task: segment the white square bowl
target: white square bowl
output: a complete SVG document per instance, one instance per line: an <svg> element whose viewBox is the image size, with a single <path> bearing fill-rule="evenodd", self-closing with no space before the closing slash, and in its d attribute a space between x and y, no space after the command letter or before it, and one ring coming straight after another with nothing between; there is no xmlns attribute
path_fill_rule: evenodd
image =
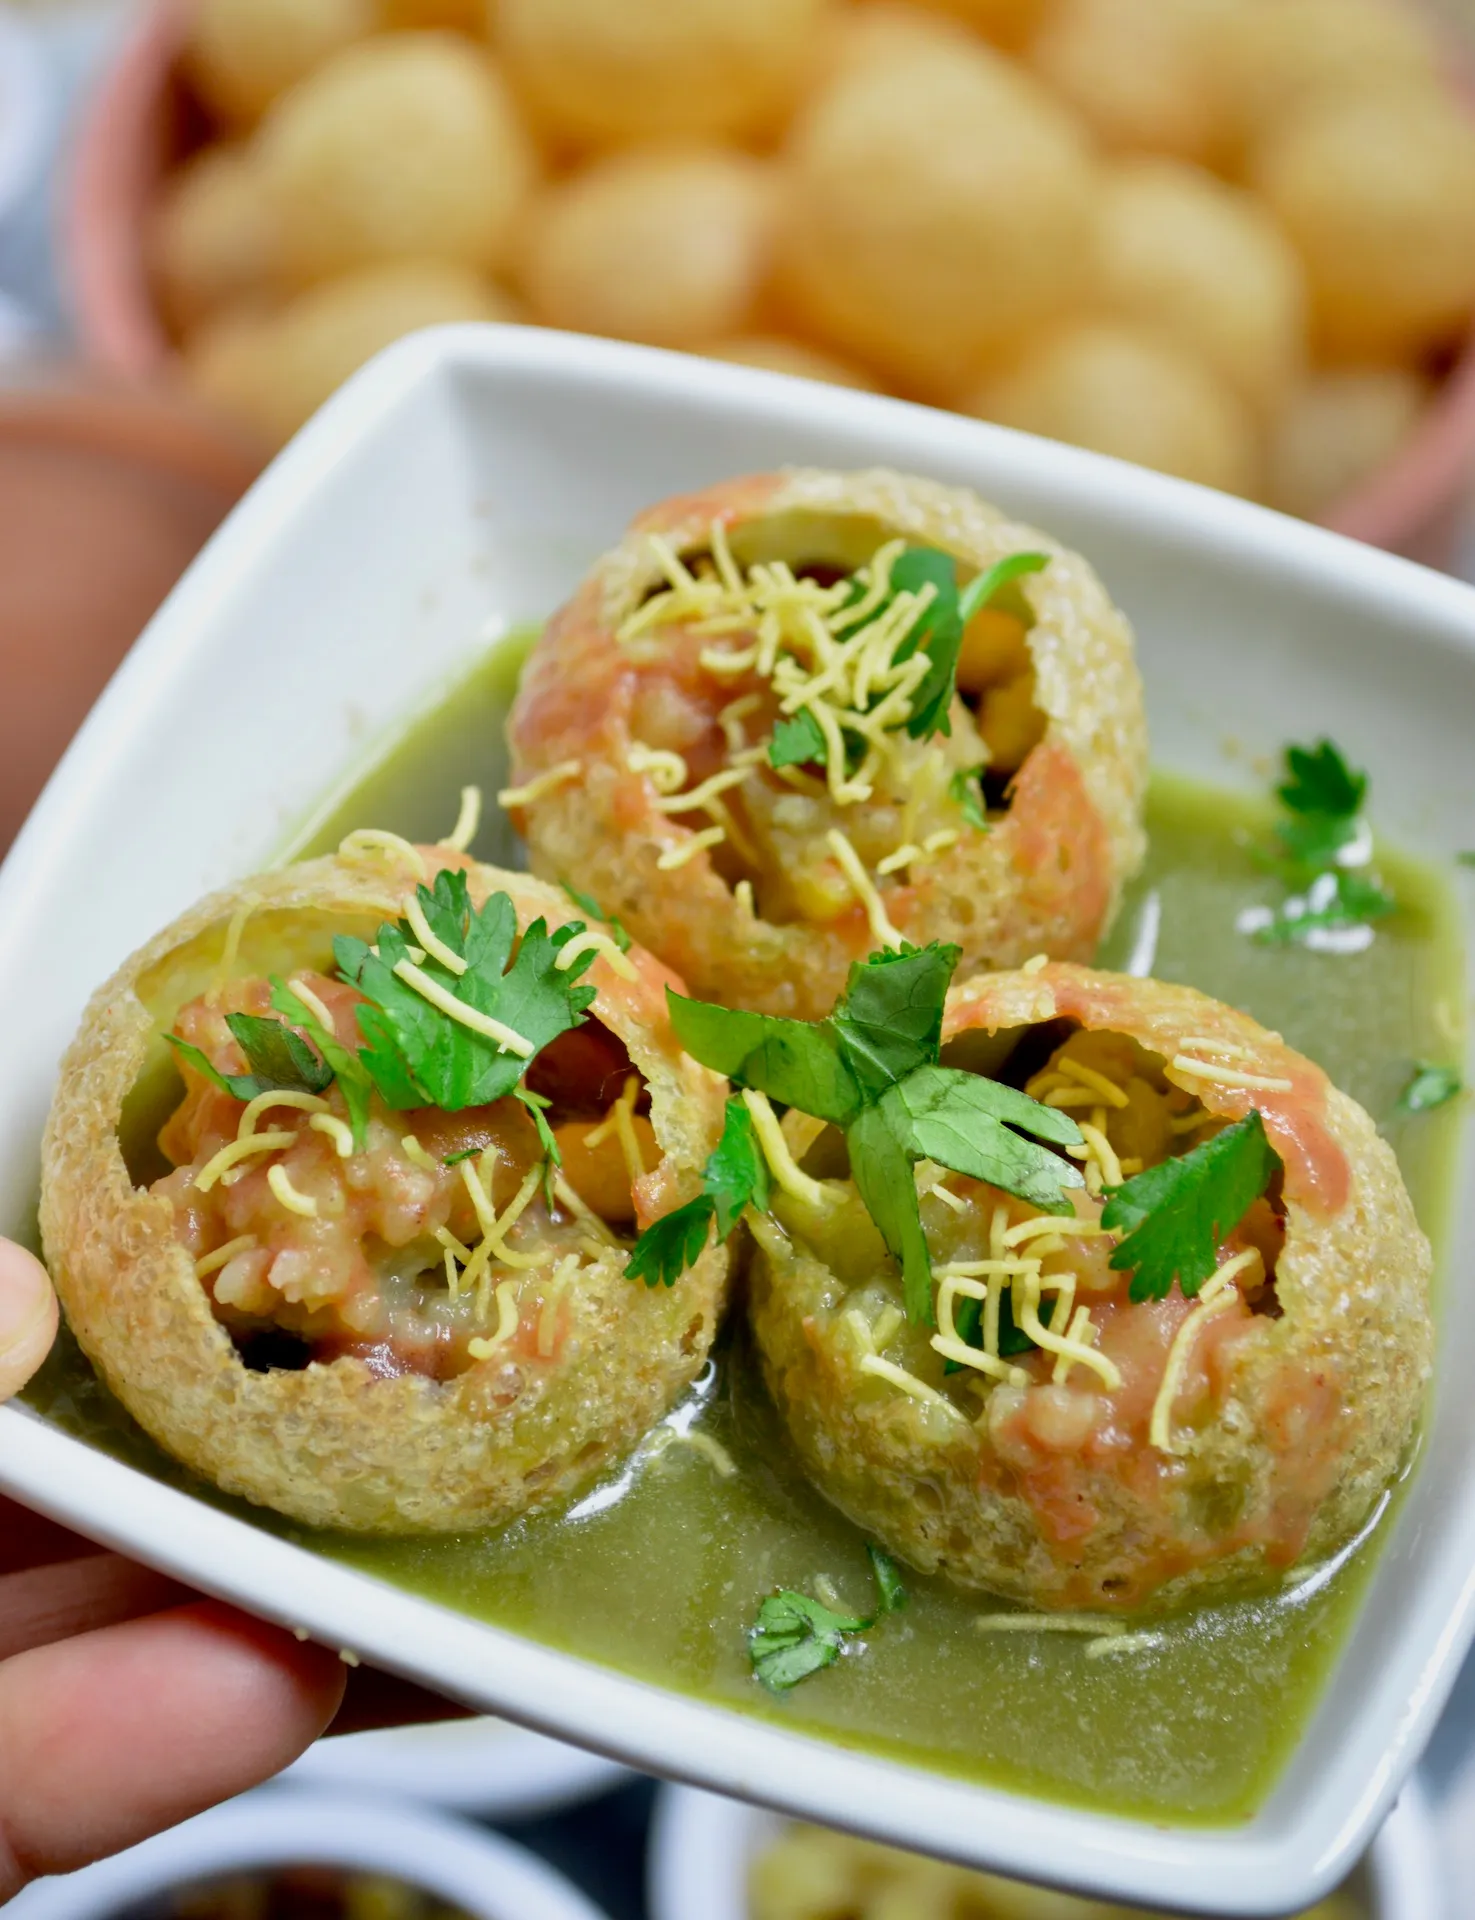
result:
<svg viewBox="0 0 1475 1920"><path fill-rule="evenodd" d="M1402 844L1444 858L1475 841L1475 592L1448 579L1230 499L1103 459L914 407L680 357L518 329L445 329L402 344L350 383L259 482L162 608L74 744L0 874L0 1003L6 1021L5 1098L0 1116L0 1228L24 1231L33 1208L38 1140L57 1061L89 992L127 953L204 891L269 860L289 824L482 645L487 625L544 615L639 506L727 475L796 461L844 467L881 463L971 485L1086 552L1137 625L1158 763L1233 780L1224 742L1272 755L1286 739L1330 733L1354 741L1372 776L1380 828ZM1445 1284L1438 1387L1419 1472L1390 1529L1358 1619L1310 1725L1264 1809L1240 1826L1182 1828L1072 1810L867 1756L651 1686L475 1621L313 1555L101 1455L21 1408L0 1411L0 1487L88 1534L192 1583L467 1701L655 1771L978 1865L1153 1904L1262 1915L1312 1900L1344 1874L1378 1825L1431 1729L1475 1628L1475 1306L1464 1200Z"/></svg>

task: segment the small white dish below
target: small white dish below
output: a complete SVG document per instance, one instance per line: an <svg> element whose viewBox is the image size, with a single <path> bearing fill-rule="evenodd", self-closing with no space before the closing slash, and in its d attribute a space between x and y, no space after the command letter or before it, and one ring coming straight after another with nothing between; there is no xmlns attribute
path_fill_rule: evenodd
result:
<svg viewBox="0 0 1475 1920"><path fill-rule="evenodd" d="M530 1852L499 1836L430 1809L391 1806L376 1798L293 1791L274 1785L236 1799L113 1857L72 1874L37 1881L9 1903L9 1920L109 1920L129 1909L158 1902L173 1889L276 1867L307 1866L336 1867L399 1879L461 1909L472 1920L606 1920L579 1891Z"/></svg>
<svg viewBox="0 0 1475 1920"><path fill-rule="evenodd" d="M487 1716L468 1720L382 1730L319 1740L280 1777L279 1784L370 1794L426 1803L501 1820L532 1818L606 1792L630 1777L628 1770L600 1756Z"/></svg>
<svg viewBox="0 0 1475 1920"><path fill-rule="evenodd" d="M652 1920L751 1920L747 1889L751 1864L790 1823L765 1810L695 1789L664 1787L656 1803L647 1866L647 1899ZM1439 1835L1418 1776L1411 1777L1352 1880L1368 1920L1452 1920L1457 1910L1447 1904Z"/></svg>

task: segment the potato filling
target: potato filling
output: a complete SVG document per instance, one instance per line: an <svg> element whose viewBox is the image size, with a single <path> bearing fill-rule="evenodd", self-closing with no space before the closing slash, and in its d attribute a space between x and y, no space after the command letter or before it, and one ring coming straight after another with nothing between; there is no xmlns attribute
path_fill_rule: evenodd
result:
<svg viewBox="0 0 1475 1920"><path fill-rule="evenodd" d="M1072 1113L1085 1143L1074 1150L1086 1187L1071 1190L1076 1217L1060 1219L983 1183L923 1162L916 1174L935 1287L935 1328L908 1325L879 1235L848 1182L837 1205L799 1214L790 1196L780 1196L774 1212L813 1246L842 1284L835 1301L838 1333L872 1392L943 1402L987 1429L998 1457L1023 1472L1062 1454L1101 1459L1147 1444L1163 1455L1180 1451L1182 1430L1210 1417L1220 1394L1223 1352L1257 1315L1278 1313L1273 1282L1286 1228L1277 1191L1258 1199L1219 1245L1217 1272L1189 1299L1176 1284L1165 1299L1131 1299L1132 1274L1110 1265L1122 1237L1101 1224L1108 1189L1207 1141L1223 1127L1168 1064L1126 1035L1076 1029L1023 1082L1030 1097ZM837 1173L838 1135L826 1134L811 1146L802 1165L817 1176ZM1014 1050L1012 1069L1030 1052L1029 1039Z"/></svg>
<svg viewBox="0 0 1475 1920"><path fill-rule="evenodd" d="M929 656L919 645L932 591L894 588L890 577L906 543L885 542L852 574L822 562L760 561L740 571L720 525L714 523L710 551L678 558L663 540L651 538L666 581L623 625L619 638L642 668L629 715L631 771L648 776L658 793L657 807L693 834L667 856L673 865L705 847L728 884L745 892L756 915L774 924L832 922L863 904L880 944L889 944L883 894L952 846L985 815L1008 812L1011 780L1045 732L1027 640L1030 607L1014 587L973 613L963 630L947 733L936 727L915 739L907 727L925 687Z"/></svg>
<svg viewBox="0 0 1475 1920"><path fill-rule="evenodd" d="M565 1331L559 1303L583 1266L618 1244L635 1219L634 1182L659 1162L644 1085L620 1040L593 1018L544 1047L526 1075L561 1151L562 1168L551 1166L527 1107L512 1096L451 1114L432 1107L391 1110L374 1094L361 1151L355 1146L346 1101L336 1081L322 1094L268 1091L247 1103L234 1098L183 1062L185 1097L159 1134L159 1146L175 1169L152 1188L174 1204L178 1235L194 1259L202 1287L250 1366L300 1366L353 1353L380 1373L449 1378L505 1347L523 1359L555 1360ZM225 1016L269 1012L270 983L240 979L181 1008L173 1030L225 1074L241 1074L246 1063ZM316 972L302 972L291 985L347 1048L358 1044L358 990Z"/></svg>

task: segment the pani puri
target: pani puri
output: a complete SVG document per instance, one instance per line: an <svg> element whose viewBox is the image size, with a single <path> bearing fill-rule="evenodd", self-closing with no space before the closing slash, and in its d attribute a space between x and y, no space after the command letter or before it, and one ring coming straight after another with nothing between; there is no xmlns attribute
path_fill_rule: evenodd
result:
<svg viewBox="0 0 1475 1920"><path fill-rule="evenodd" d="M186 71L205 104L227 124L249 124L257 120L278 97L338 51L373 31L375 20L372 0L200 0L190 10L188 35L183 57Z"/></svg>
<svg viewBox="0 0 1475 1920"><path fill-rule="evenodd" d="M1297 247L1307 268L1318 342L1331 356L1352 362L1406 358L1446 342L1468 324L1475 305L1475 123L1463 108L1435 93L1399 93L1328 99L1270 133L1255 151L1251 178Z"/></svg>
<svg viewBox="0 0 1475 1920"><path fill-rule="evenodd" d="M773 1190L772 1216L755 1216L750 1310L767 1381L808 1472L825 1495L872 1538L919 1570L1032 1607L1130 1610L1264 1587L1295 1565L1318 1563L1353 1538L1406 1459L1431 1369L1430 1256L1393 1153L1367 1114L1315 1065L1250 1018L1190 988L1055 963L1033 973L981 975L948 993L942 1060L1085 1113L1098 1097L1086 1171L1072 1220L1049 1216L981 1181L944 1175L953 1206L926 1192L921 1218L932 1259L936 1327L905 1319L900 1273L823 1134L807 1164L821 1191ZM1131 1299L1130 1274L1109 1265L1119 1235L1102 1227L1101 1183L1197 1147L1254 1108L1281 1166L1234 1224L1214 1233L1216 1270L1191 1300L1172 1277L1162 1298ZM960 1311L969 1298L981 1307L971 1334Z"/></svg>
<svg viewBox="0 0 1475 1920"><path fill-rule="evenodd" d="M190 343L186 353L186 377L200 395L247 425L272 446L282 445L355 370L396 340L429 325L516 319L516 309L496 289L473 273L443 263L405 261L367 268L305 291L273 315L231 316Z"/></svg>
<svg viewBox="0 0 1475 1920"><path fill-rule="evenodd" d="M1432 91L1438 76L1434 40L1417 7L1394 0L1241 0L1224 10L1214 32L1214 55L1222 95L1237 135L1251 140L1283 131L1323 100L1367 92Z"/></svg>
<svg viewBox="0 0 1475 1920"><path fill-rule="evenodd" d="M598 991L585 1018L530 1059L526 1083L548 1100L549 1124L585 1136L633 1076L650 1106L634 1124L647 1172L625 1172L616 1222L606 1223L567 1181L540 1182L545 1149L513 1094L480 1106L390 1105L374 1090L358 1142L340 1083L248 1106L174 1055L185 1089L158 1138L169 1173L134 1180L119 1136L129 1095L170 1060L162 1034L185 1037L220 1074L246 1067L230 1014L270 1015L270 972L313 994L341 1049L359 1048L361 993L338 975L330 940L336 933L371 938L439 867L465 868L473 909L504 893L523 937L539 919L551 930L581 917L564 892L428 847L413 873L392 858L331 857L278 869L203 901L131 958L94 998L62 1067L43 1151L42 1231L48 1263L74 1333L106 1384L160 1446L226 1491L314 1526L377 1533L438 1532L499 1525L593 1482L640 1440L702 1367L722 1303L729 1254L714 1244L674 1286L650 1288L626 1278L627 1233L688 1195L721 1130L724 1083L682 1054L665 1009L669 973L636 949L620 971L597 951L586 977ZM457 1243L469 1264L453 1286L449 1253Z"/></svg>
<svg viewBox="0 0 1475 1920"><path fill-rule="evenodd" d="M1308 298L1303 267L1291 243L1254 196L1188 164L1164 158L1140 158L1121 162L1106 175L1096 236L1095 303L1106 313L1159 335L1202 359L1247 402L1263 413L1274 407L1300 372L1308 353Z"/></svg>
<svg viewBox="0 0 1475 1920"><path fill-rule="evenodd" d="M1079 321L1049 332L1002 374L984 383L964 408L978 417L1087 448L1233 493L1255 495L1260 483L1260 454L1253 418L1241 399L1204 362L1154 334L1113 321Z"/></svg>
<svg viewBox="0 0 1475 1920"><path fill-rule="evenodd" d="M679 348L693 346L705 337L740 331L749 321L770 265L776 210L773 171L764 163L737 151L712 147L618 152L547 188L528 216L520 284L535 317L549 326Z"/></svg>
<svg viewBox="0 0 1475 1920"><path fill-rule="evenodd" d="M1267 450L1267 502L1283 511L1315 519L1355 491L1399 451L1432 397L1432 383L1408 368L1385 367L1321 371L1309 377L1283 400L1272 423Z"/></svg>
<svg viewBox="0 0 1475 1920"><path fill-rule="evenodd" d="M1211 31L1226 0L1059 0L1030 46L1027 58L1041 77L1082 116L1106 146L1121 150L1147 150L1205 162L1216 160L1225 145L1226 124L1211 52Z"/></svg>
<svg viewBox="0 0 1475 1920"><path fill-rule="evenodd" d="M792 126L784 157L781 263L784 295L806 331L919 393L936 397L968 376L985 359L1068 306L1083 289L1098 174L1083 131L1030 76L980 44L965 51L917 49L903 59L842 74L808 101Z"/></svg>
<svg viewBox="0 0 1475 1920"><path fill-rule="evenodd" d="M663 139L740 137L772 130L795 99L815 58L834 0L617 0L497 0L496 43L539 124L552 139L580 146Z"/></svg>
<svg viewBox="0 0 1475 1920"><path fill-rule="evenodd" d="M154 212L148 246L157 293L169 323L186 332L223 307L266 299L276 279L278 250L274 222L253 150L248 146L222 145L204 149L168 180Z"/></svg>
<svg viewBox="0 0 1475 1920"><path fill-rule="evenodd" d="M260 161L281 236L284 270L298 284L312 283L360 266L398 259L439 259L474 269L500 265L535 173L535 158L504 81L485 55L458 36L444 33L403 33L371 40L345 50L280 102L260 130Z"/></svg>

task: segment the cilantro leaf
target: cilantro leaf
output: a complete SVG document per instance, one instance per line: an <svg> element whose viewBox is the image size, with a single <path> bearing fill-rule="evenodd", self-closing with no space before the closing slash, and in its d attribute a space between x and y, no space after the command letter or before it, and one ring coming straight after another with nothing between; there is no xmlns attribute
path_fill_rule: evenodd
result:
<svg viewBox="0 0 1475 1920"><path fill-rule="evenodd" d="M967 824L984 833L990 830L980 782L981 776L986 770L986 763L972 768L958 768L951 777L947 789L949 797L959 808Z"/></svg>
<svg viewBox="0 0 1475 1920"><path fill-rule="evenodd" d="M372 1082L366 1068L357 1054L344 1047L279 975L271 975L271 1006L294 1025L303 1029L333 1072L347 1107L355 1152L362 1152L367 1144L367 1130Z"/></svg>
<svg viewBox="0 0 1475 1920"><path fill-rule="evenodd" d="M998 1353L1001 1358L1011 1358L1036 1349L1036 1343L1018 1327L1014 1319L1012 1304L1012 1290L1006 1287L1001 1291L999 1299ZM958 1336L964 1345L982 1348L981 1330L983 1303L975 1298L960 1297L955 1305L954 1324ZM963 1371L966 1363L948 1358L944 1363L944 1374Z"/></svg>
<svg viewBox="0 0 1475 1920"><path fill-rule="evenodd" d="M1459 850L1455 856L1456 863L1465 867L1475 867L1475 850Z"/></svg>
<svg viewBox="0 0 1475 1920"><path fill-rule="evenodd" d="M877 1545L867 1542L867 1549L878 1591L878 1614L888 1614L901 1611L906 1605L909 1597L895 1562Z"/></svg>
<svg viewBox="0 0 1475 1920"><path fill-rule="evenodd" d="M769 764L775 768L809 764L827 765L828 744L823 732L811 711L802 707L794 716L780 718L774 726L768 752Z"/></svg>
<svg viewBox="0 0 1475 1920"><path fill-rule="evenodd" d="M472 1146L443 1157L441 1164L446 1168L450 1168L469 1160L476 1159L483 1149Z"/></svg>
<svg viewBox="0 0 1475 1920"><path fill-rule="evenodd" d="M925 738L934 733L951 734L949 711L956 685L956 672L966 623L1008 583L1024 575L1044 569L1049 563L1049 555L1024 552L1003 558L976 578L959 594L952 558L926 549L908 549L892 568L892 585L912 586L929 577L938 582L938 596L919 623L920 638L931 658L932 666L913 698L907 731L914 738ZM899 660L915 649L908 644L896 656ZM939 562L947 562L946 585Z"/></svg>
<svg viewBox="0 0 1475 1920"><path fill-rule="evenodd" d="M380 926L376 952L362 940L341 935L333 942L341 976L363 993L370 1004L357 1010L360 1029L367 1044L359 1055L385 1102L395 1109L427 1103L449 1112L489 1103L513 1091L526 1069L528 1058L506 1049L434 1005L396 974L395 968L410 959L411 929L404 923ZM560 949L584 929L575 921L551 934L541 917L517 940L517 917L509 895L494 893L479 911L472 908L465 872L442 870L432 888L417 888L419 905L437 938L467 964L459 975L428 953L417 965L422 974L465 1006L499 1021L531 1043L535 1055L559 1035L581 1023L596 989L577 980L593 953L581 954L566 971L555 966Z"/></svg>
<svg viewBox="0 0 1475 1920"><path fill-rule="evenodd" d="M1401 1115L1411 1115L1436 1109L1459 1096L1464 1091L1462 1077L1455 1069L1419 1060L1409 1080L1401 1092L1394 1111Z"/></svg>
<svg viewBox="0 0 1475 1920"><path fill-rule="evenodd" d="M1167 1297L1176 1278L1186 1298L1194 1298L1216 1268L1218 1244L1234 1230L1254 1200L1263 1194L1282 1162L1267 1138L1259 1110L1252 1108L1245 1116L1184 1155L1164 1161L1112 1190L1100 1222L1106 1229L1127 1233L1109 1258L1112 1269L1134 1271L1129 1296L1134 1302Z"/></svg>
<svg viewBox="0 0 1475 1920"><path fill-rule="evenodd" d="M879 953L851 966L843 993L828 1023L836 1034L843 1055L865 1097L873 1098L916 1068L935 1062L939 1057L945 995L962 954L958 946L933 943L925 948Z"/></svg>
<svg viewBox="0 0 1475 1920"><path fill-rule="evenodd" d="M1350 768L1337 746L1325 737L1313 747L1290 745L1285 750L1286 779L1275 789L1284 806L1299 814L1352 818L1360 812L1367 794L1367 774Z"/></svg>
<svg viewBox="0 0 1475 1920"><path fill-rule="evenodd" d="M611 936L621 952L628 952L632 944L631 937L618 917L606 914L589 894L574 887L566 878L560 881L561 888L585 914L609 928Z"/></svg>
<svg viewBox="0 0 1475 1920"><path fill-rule="evenodd" d="M531 1090L523 1082L511 1089L511 1096L525 1107L533 1123L544 1157L547 1174L551 1179L551 1169L562 1165L562 1154L555 1136L545 1117L545 1111L553 1104L550 1099Z"/></svg>
<svg viewBox="0 0 1475 1920"><path fill-rule="evenodd" d="M839 1614L809 1596L790 1590L781 1590L766 1597L759 1608L756 1622L749 1634L749 1655L756 1678L771 1691L784 1691L815 1672L833 1664L840 1654L847 1636L867 1629L871 1620Z"/></svg>
<svg viewBox="0 0 1475 1920"><path fill-rule="evenodd" d="M702 1254L709 1227L715 1223L719 1243L727 1239L747 1205L767 1209L769 1188L767 1164L758 1145L748 1109L740 1099L727 1100L722 1137L703 1168L703 1191L697 1198L653 1223L639 1238L627 1264L627 1276L669 1286Z"/></svg>
<svg viewBox="0 0 1475 1920"><path fill-rule="evenodd" d="M227 1014L226 1024L246 1058L250 1071L243 1075L222 1073L201 1049L170 1033L164 1036L170 1047L214 1087L245 1103L265 1092L286 1091L320 1094L333 1082L333 1067L318 1057L300 1036L279 1021L243 1013Z"/></svg>
<svg viewBox="0 0 1475 1920"><path fill-rule="evenodd" d="M1042 1212L1070 1217L1074 1211L1063 1189L1084 1186L1082 1173L1067 1160L1009 1129L1017 1127L1062 1147L1081 1144L1079 1128L1067 1114L1042 1105L1021 1092L985 1078L938 1066L915 1071L888 1098L904 1111L907 1126L906 1143L913 1154L1020 1196ZM901 1132L900 1124L893 1118L893 1131Z"/></svg>
<svg viewBox="0 0 1475 1920"><path fill-rule="evenodd" d="M723 1135L706 1164L703 1176L704 1190L713 1200L718 1240L726 1240L745 1208L750 1204L762 1211L767 1209L769 1189L768 1166L759 1147L748 1108L740 1099L729 1099L726 1106Z"/></svg>
<svg viewBox="0 0 1475 1920"><path fill-rule="evenodd" d="M861 1199L891 1253L901 1267L904 1301L909 1321L927 1326L934 1323L930 1256L922 1226L913 1170L915 1156L910 1150L909 1118L899 1105L897 1088L889 1088L880 1103L864 1110L846 1132L852 1176Z"/></svg>
<svg viewBox="0 0 1475 1920"><path fill-rule="evenodd" d="M730 1009L684 997L668 989L667 996L673 1026L683 1048L694 1058L738 1084L762 1091L785 1104L844 1127L864 1103L862 1091L828 1022L814 1023Z"/></svg>
<svg viewBox="0 0 1475 1920"><path fill-rule="evenodd" d="M643 1280L649 1288L659 1284L670 1288L702 1254L716 1213L716 1203L709 1194L703 1193L652 1223L639 1237L627 1263L626 1276L633 1280Z"/></svg>

